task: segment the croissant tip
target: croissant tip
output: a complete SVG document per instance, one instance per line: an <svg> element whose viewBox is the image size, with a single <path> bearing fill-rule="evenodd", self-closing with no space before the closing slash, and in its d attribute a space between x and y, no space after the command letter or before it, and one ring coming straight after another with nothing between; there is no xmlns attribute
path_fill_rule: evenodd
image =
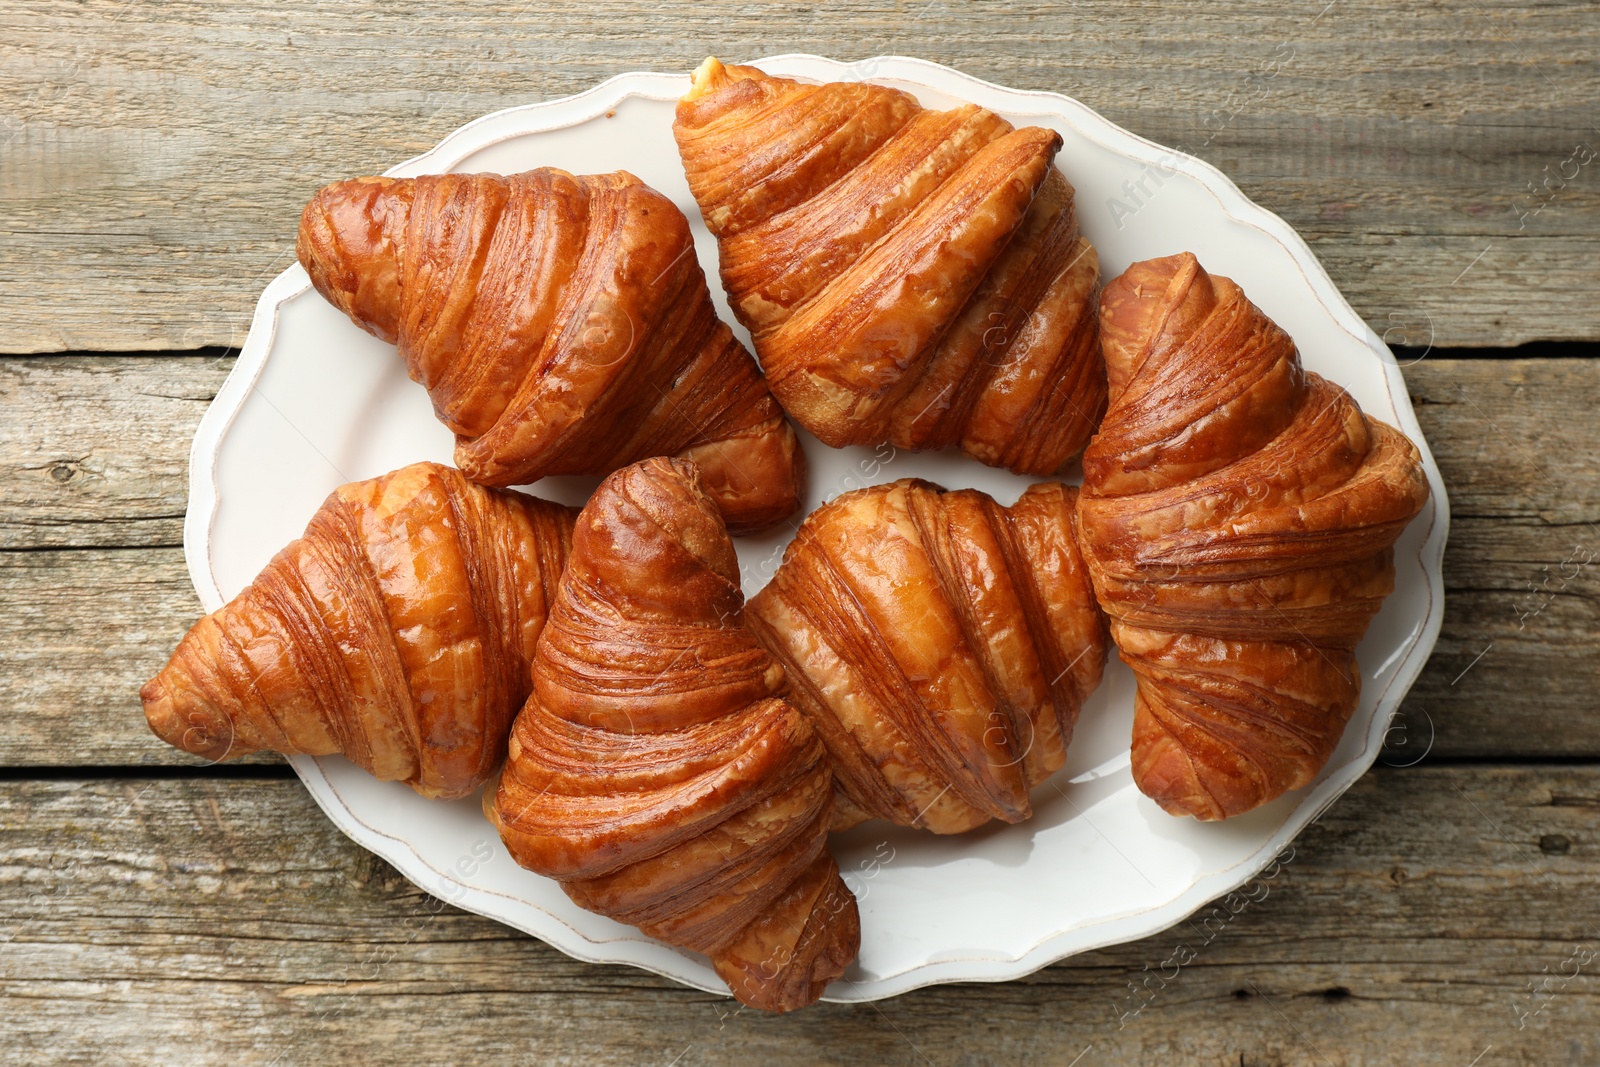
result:
<svg viewBox="0 0 1600 1067"><path fill-rule="evenodd" d="M1176 254L1133 262L1126 270L1102 286L1101 299L1102 308L1113 302L1130 290L1141 297L1143 287L1163 285L1182 272L1204 273L1204 268L1192 252L1184 251Z"/></svg>
<svg viewBox="0 0 1600 1067"><path fill-rule="evenodd" d="M223 709L219 717L198 715L192 707L187 712L180 704L178 697L159 675L141 687L140 694L149 728L155 736L183 752L218 763L255 751L254 747L246 744L238 737L232 717Z"/></svg>
<svg viewBox="0 0 1600 1067"><path fill-rule="evenodd" d="M639 486L641 482L664 488L678 487L686 501L700 502L706 496L701 467L692 458L673 456L657 456L644 459L614 472L605 479L596 491L597 497L602 491L627 495L629 486ZM720 518L720 513L714 506L709 510Z"/></svg>
<svg viewBox="0 0 1600 1067"><path fill-rule="evenodd" d="M173 703L159 674L144 684L138 692L148 724L153 733L164 740L172 732L171 727L176 724L177 719Z"/></svg>
<svg viewBox="0 0 1600 1067"><path fill-rule="evenodd" d="M726 67L714 56L707 56L691 75L692 83L689 92L682 98L685 102L696 100L720 88L726 79Z"/></svg>

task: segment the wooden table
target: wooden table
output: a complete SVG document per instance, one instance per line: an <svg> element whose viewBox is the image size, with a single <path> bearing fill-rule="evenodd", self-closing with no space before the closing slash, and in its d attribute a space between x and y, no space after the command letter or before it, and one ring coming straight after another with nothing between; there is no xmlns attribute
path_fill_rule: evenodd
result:
<svg viewBox="0 0 1600 1067"><path fill-rule="evenodd" d="M1600 499L1600 160L1600 6L1484 0L1418 5L1371 0L1294 3L815 3L409 3L0 3L0 352L0 782L0 1060L9 1063L467 1063L1296 1064L1600 1064L1600 600L1596 600ZM267 278L290 262L298 208L321 182L385 169L485 111L578 91L620 70L689 69L709 51L734 59L793 51L917 54L1011 86L1067 91L1133 131L1206 157L1304 234L1358 311L1400 351L1409 390L1452 497L1445 630L1379 765L1302 837L1268 894L1219 925L1184 925L1144 941L1081 955L1014 983L931 988L887 1001L769 1018L630 968L580 964L528 937L437 903L335 831L281 761L202 769L148 735L135 693L199 613L179 548L189 441Z"/></svg>

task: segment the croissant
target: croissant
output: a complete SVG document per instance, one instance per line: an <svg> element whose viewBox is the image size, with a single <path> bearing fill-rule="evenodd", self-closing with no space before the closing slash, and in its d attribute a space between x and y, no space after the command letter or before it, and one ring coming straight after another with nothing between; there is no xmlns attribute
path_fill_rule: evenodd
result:
<svg viewBox="0 0 1600 1067"><path fill-rule="evenodd" d="M691 189L720 248L722 280L738 319L749 329L771 389L790 415L830 446L889 442L907 450L958 447L984 463L1027 474L1052 475L1081 451L1105 406L1105 381L1096 344L1094 293L1099 268L1094 247L1080 235L1071 185L1051 163L1062 142L1054 130L1018 128L974 104L943 112L923 109L905 92L865 83L805 84L708 58L677 108L674 130Z"/></svg>
<svg viewBox="0 0 1600 1067"><path fill-rule="evenodd" d="M553 474L604 474L649 455L681 455L699 464L705 484L736 532L761 529L789 516L799 506L804 455L752 358L715 314L686 219L672 202L627 172L581 177L548 167L519 174L428 175L412 179L358 178L322 188L303 211L297 252L316 289L366 331L397 344L412 378L427 387L437 415L456 435L455 463L474 481L495 487L522 484Z"/></svg>
<svg viewBox="0 0 1600 1067"><path fill-rule="evenodd" d="M301 537L279 552L251 584L228 604L194 624L164 668L140 690L147 718L155 734L180 749L218 762L262 749L317 755L340 753L381 780L401 780L426 797L460 797L484 782L502 762L512 719L529 692L529 663L568 551L575 510L510 491L484 489L441 464L417 463L375 479L343 485L325 500Z"/></svg>
<svg viewBox="0 0 1600 1067"><path fill-rule="evenodd" d="M1360 675L1353 651L1394 584L1393 544L1429 497L1417 450L1400 432L1366 416L1345 390L1302 368L1295 343L1226 278L1210 275L1188 253L1137 263L1106 287L1101 299L1102 335L1112 400L1104 422L1086 452L1078 517L1090 573L1122 656L1138 677L1131 764L1137 786L1170 813L1211 820L1237 815L1311 782L1330 757L1359 697Z"/></svg>
<svg viewBox="0 0 1600 1067"><path fill-rule="evenodd" d="M1034 485L1010 508L975 490L946 491L925 481L906 479L845 494L808 516L772 579L748 604L749 624L792 679L794 702L808 713L829 749L837 782L835 829L873 817L943 833L962 832L995 818L1014 823L1030 817L1029 789L1061 767L1082 703L1099 682L1107 646L1106 633L1074 535L1076 489L1053 483Z"/></svg>
<svg viewBox="0 0 1600 1067"><path fill-rule="evenodd" d="M532 696L515 722L506 769L486 810L519 865L559 880L573 901L670 943L705 954L742 1003L781 1012L812 1003L854 958L860 945L858 908L825 844L833 793L824 747L804 715L783 699L784 673L745 628L736 557L724 525L691 463L658 457L623 469L606 479L579 517L570 559L534 659Z"/></svg>

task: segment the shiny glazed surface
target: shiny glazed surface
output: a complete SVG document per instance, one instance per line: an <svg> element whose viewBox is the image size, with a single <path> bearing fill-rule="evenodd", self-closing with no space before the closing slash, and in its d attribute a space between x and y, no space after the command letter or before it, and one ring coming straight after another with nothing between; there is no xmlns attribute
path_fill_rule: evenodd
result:
<svg viewBox="0 0 1600 1067"><path fill-rule="evenodd" d="M825 844L832 804L832 779L823 745L804 715L782 698L784 673L746 629L734 547L692 464L655 458L617 471L604 482L578 518L571 557L533 662L533 693L516 723L499 789L485 795L485 808L518 864L559 880L573 902L710 957L717 972L744 1003L780 1011L811 1004L854 958L859 948L858 908Z"/></svg>
<svg viewBox="0 0 1600 1067"><path fill-rule="evenodd" d="M749 354L715 314L684 216L672 202L627 172L578 177L552 167L518 173L359 178L324 187L304 209L296 247L317 291L369 332L398 346L411 377L427 388L438 417L456 435L455 462L475 482L504 487L558 474L601 475L649 455L682 455L700 464L707 486L737 531L762 529L796 510L803 481L803 454Z"/></svg>
<svg viewBox="0 0 1600 1067"><path fill-rule="evenodd" d="M152 730L170 744L216 761L263 749L315 755L341 754L382 780L403 780L425 796L456 797L472 792L501 764L512 719L528 691L529 663L566 557L576 510L510 491L485 489L440 464L417 463L372 480L344 485L327 498L300 538L290 543L228 604L194 624L164 669L140 691Z"/></svg>
<svg viewBox="0 0 1600 1067"><path fill-rule="evenodd" d="M902 449L958 447L986 464L1040 476L1057 472L1081 450L1105 405L1104 379L1096 346L1093 292L1099 268L1094 248L1079 232L1071 185L1051 163L1063 141L1054 131L1036 126L1017 128L989 110L969 104L946 111L924 109L907 93L867 83L806 84L707 59L677 110L674 130L690 186L719 247L722 280L734 312L750 332L774 394L794 418L828 445L892 443Z"/></svg>
<svg viewBox="0 0 1600 1067"><path fill-rule="evenodd" d="M1102 294L1102 333L1111 391L1111 408L1085 456L1079 511L1090 572L1120 653L1139 678L1131 749L1135 783L1169 812L1213 820L1241 814L1311 781L1329 759L1357 702L1361 681L1354 650L1394 585L1394 542L1427 501L1428 490L1417 449L1397 430L1367 417L1344 389L1302 368L1296 345L1227 278L1210 276L1189 253L1134 264Z"/></svg>
<svg viewBox="0 0 1600 1067"><path fill-rule="evenodd" d="M945 491L930 483L909 479L848 493L812 513L790 544L774 580L750 601L750 623L790 673L797 702L812 716L833 757L840 798L837 828L873 818L955 834L995 819L1016 824L1033 814L1027 792L1063 765L1079 710L1100 679L1108 647L1105 629L1073 534L1076 489L1055 483L1036 484L1009 508L976 490Z"/></svg>

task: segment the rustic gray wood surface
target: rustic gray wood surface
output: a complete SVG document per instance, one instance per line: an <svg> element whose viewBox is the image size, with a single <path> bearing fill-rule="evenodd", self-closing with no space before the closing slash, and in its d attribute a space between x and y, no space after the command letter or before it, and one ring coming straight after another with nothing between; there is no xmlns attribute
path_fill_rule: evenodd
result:
<svg viewBox="0 0 1600 1067"><path fill-rule="evenodd" d="M1379 329L1451 346L1600 336L1600 303L1573 298L1600 288L1600 160L1566 164L1581 143L1600 148L1594 100L1600 65L1600 6L1472 0L1422 6L1385 0L1300 0L1283 4L1075 3L831 0L827 3L658 4L655 0L599 0L575 6L513 0L474 4L297 3L155 4L108 0L69 4L8 1L0 12L0 93L8 112L0 204L12 235L0 249L0 277L15 284L0 322L0 351L139 350L239 344L261 283L289 263L297 214L314 188L337 177L383 171L484 112L579 91L623 70L690 70L708 53L739 59L800 51L853 60L884 53L913 53L1013 87L1067 92L1136 133L1207 159L1305 235L1358 311Z"/></svg>
<svg viewBox="0 0 1600 1067"><path fill-rule="evenodd" d="M843 2L496 4L0 2L0 215L0 489L0 1063L525 1063L1240 1064L1600 1064L1600 605L1592 561L1600 557L1600 171L1600 91L1600 5L1362 0L1286 4ZM852 59L890 52L922 56L1010 86L1065 91L1138 133L1208 159L1305 235L1360 314L1404 354L1406 383L1452 498L1445 629L1377 768L1295 842L1293 858L1238 911L1068 960L1015 983L934 987L875 1005L826 1005L774 1019L632 969L578 963L525 936L436 902L336 832L276 757L205 769L147 734L135 694L199 612L180 550L189 440L268 277L288 264L300 204L324 180L385 169L485 111L578 91L625 69L688 70L708 52L736 60L792 50Z"/></svg>
<svg viewBox="0 0 1600 1067"><path fill-rule="evenodd" d="M630 968L583 964L520 934L432 899L330 826L296 780L17 781L0 786L0 890L11 903L1 923L6 1040L17 1062L139 1063L784 1064L1094 1064L1471 1064L1537 1064L1597 1062L1600 991L1589 976L1600 939L1590 904L1600 892L1600 857L1591 841L1600 788L1599 768L1418 768L1373 771L1297 840L1279 868L1234 899L1147 940L1081 955L1017 982L930 988L871 1005L823 1004L779 1019Z"/></svg>

